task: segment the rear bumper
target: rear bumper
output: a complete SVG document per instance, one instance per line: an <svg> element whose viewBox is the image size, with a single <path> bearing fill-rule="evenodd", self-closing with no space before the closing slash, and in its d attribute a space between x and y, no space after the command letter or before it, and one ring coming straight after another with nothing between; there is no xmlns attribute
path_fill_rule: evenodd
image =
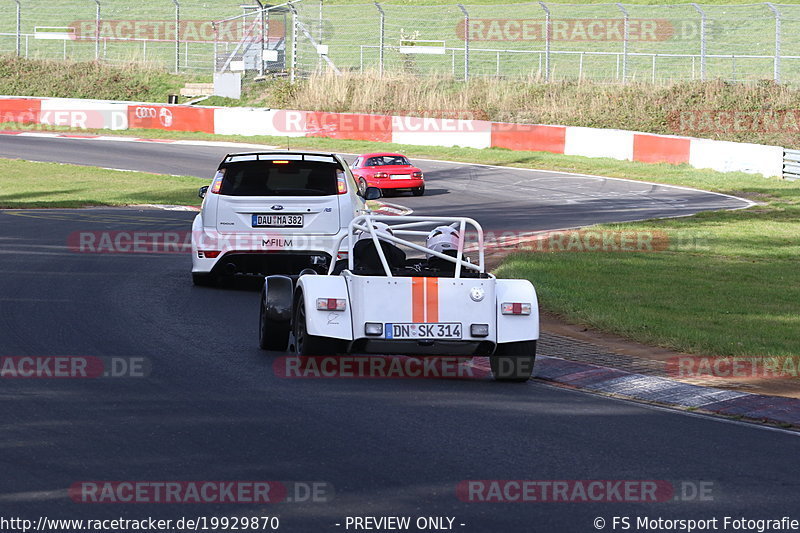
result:
<svg viewBox="0 0 800 533"><path fill-rule="evenodd" d="M304 269L310 268L321 274L327 272L331 259L330 254L323 252L302 253L280 252L261 253L257 252L230 252L220 257L210 272L217 274L250 274L264 276L276 274L284 274L289 275L298 273Z"/></svg>
<svg viewBox="0 0 800 533"><path fill-rule="evenodd" d="M354 340L349 351L356 353L394 354L401 355L478 356L489 356L494 352L495 343L487 340L437 341L395 340L362 338Z"/></svg>
<svg viewBox="0 0 800 533"><path fill-rule="evenodd" d="M383 189L408 189L420 187L424 185L424 179L381 179L377 180L370 180L370 185Z"/></svg>
<svg viewBox="0 0 800 533"><path fill-rule="evenodd" d="M336 257L337 252L334 248L345 229L334 235L308 235L290 234L277 238L273 235L263 236L256 234L220 234L216 230L201 230L192 232L192 244L191 248L193 273L238 273L268 275L273 274L296 274L304 268L311 268L323 273ZM220 253L215 257L207 257L208 251Z"/></svg>

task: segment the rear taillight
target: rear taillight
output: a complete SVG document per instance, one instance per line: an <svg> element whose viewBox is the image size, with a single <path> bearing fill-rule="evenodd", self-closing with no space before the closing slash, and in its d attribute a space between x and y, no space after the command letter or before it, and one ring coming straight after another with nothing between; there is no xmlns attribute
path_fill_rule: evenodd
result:
<svg viewBox="0 0 800 533"><path fill-rule="evenodd" d="M337 194L346 194L347 192L347 187L346 178L343 176L339 176L337 179Z"/></svg>
<svg viewBox="0 0 800 533"><path fill-rule="evenodd" d="M326 298L318 298L316 301L316 305L318 310L327 311L344 311L346 307L346 299Z"/></svg>
<svg viewBox="0 0 800 533"><path fill-rule="evenodd" d="M416 178L420 179L423 178L423 173L419 171L416 171L411 174L412 178Z"/></svg>
<svg viewBox="0 0 800 533"><path fill-rule="evenodd" d="M531 315L531 303L513 303L507 302L501 304L501 313L504 315Z"/></svg>
<svg viewBox="0 0 800 533"><path fill-rule="evenodd" d="M212 187L210 187L210 192L215 194L219 194L224 177L225 173L225 169L222 169L217 171L213 179Z"/></svg>
<svg viewBox="0 0 800 533"><path fill-rule="evenodd" d="M201 258L214 258L218 257L221 252L222 251L204 250L198 250L198 257Z"/></svg>
<svg viewBox="0 0 800 533"><path fill-rule="evenodd" d="M378 179L385 179L389 177L388 173L383 172L379 172L375 174L374 173L374 177Z"/></svg>

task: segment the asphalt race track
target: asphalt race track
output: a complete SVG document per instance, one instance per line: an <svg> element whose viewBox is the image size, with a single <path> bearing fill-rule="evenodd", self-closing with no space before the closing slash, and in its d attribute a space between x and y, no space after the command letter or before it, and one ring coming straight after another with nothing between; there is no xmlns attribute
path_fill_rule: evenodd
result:
<svg viewBox="0 0 800 533"><path fill-rule="evenodd" d="M344 531L347 516L454 516L453 530L468 532L591 532L598 517L605 519L604 531L613 531L613 516L635 518L698 519L724 518L778 518L796 513L800 482L797 475L798 436L791 432L659 409L553 387L535 380L523 385L499 384L485 378L411 380L283 379L272 370L278 354L266 354L257 347L258 293L245 284L223 289L193 287L189 277L190 259L184 254L78 254L66 246L71 233L85 231L188 231L193 213L128 209L0 211L0 356L74 355L144 360L149 376L88 379L0 379L0 517L171 519L222 516L280 516L280 531ZM743 201L713 194L633 182L422 161L431 195L390 199L424 213L470 214L490 229L546 229L745 206ZM96 504L72 502L67 489L78 481L264 480L325 483L328 501L289 501L271 504ZM0 155L168 173L210 176L226 148L8 137L0 139ZM663 502L542 502L512 503L465 502L456 498L456 486L464 480L661 480L675 487L675 496Z"/></svg>
<svg viewBox="0 0 800 533"><path fill-rule="evenodd" d="M524 231L554 229L600 223L692 214L704 210L745 207L751 204L743 200L706 192L641 182L549 172L490 167L482 165L421 161L411 161L424 171L427 183L425 196L416 198L407 193L387 200L413 208L418 214L473 216L487 229ZM154 142L110 142L69 139L4 136L0 141L0 157L69 163L169 174L183 174L211 178L223 156L233 150L227 147L174 145ZM344 156L351 162L354 156Z"/></svg>

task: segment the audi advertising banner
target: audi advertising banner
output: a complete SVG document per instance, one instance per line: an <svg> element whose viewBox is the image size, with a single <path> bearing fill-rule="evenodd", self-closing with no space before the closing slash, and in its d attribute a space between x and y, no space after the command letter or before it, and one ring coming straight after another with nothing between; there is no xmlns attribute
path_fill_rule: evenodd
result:
<svg viewBox="0 0 800 533"><path fill-rule="evenodd" d="M129 128L158 129L180 131L194 131L210 133L214 133L214 108L199 108L182 106L138 105L129 105L128 110Z"/></svg>

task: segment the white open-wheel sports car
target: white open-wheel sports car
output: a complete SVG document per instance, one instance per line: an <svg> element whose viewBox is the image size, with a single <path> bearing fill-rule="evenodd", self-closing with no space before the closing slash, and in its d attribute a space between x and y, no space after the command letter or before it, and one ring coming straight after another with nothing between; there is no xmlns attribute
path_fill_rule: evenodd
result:
<svg viewBox="0 0 800 533"><path fill-rule="evenodd" d="M261 348L269 350L291 350L300 356L315 356L349 353L422 356L489 356L493 378L505 381L528 381L532 371L539 334L538 296L528 280L500 279L485 271L482 228L475 220L461 217L440 217L363 215L353 218L343 239L347 245L347 258L331 265L324 276L308 269L296 276L272 275L265 278L260 307L259 342ZM472 245L475 262L464 253L468 239Z"/></svg>

